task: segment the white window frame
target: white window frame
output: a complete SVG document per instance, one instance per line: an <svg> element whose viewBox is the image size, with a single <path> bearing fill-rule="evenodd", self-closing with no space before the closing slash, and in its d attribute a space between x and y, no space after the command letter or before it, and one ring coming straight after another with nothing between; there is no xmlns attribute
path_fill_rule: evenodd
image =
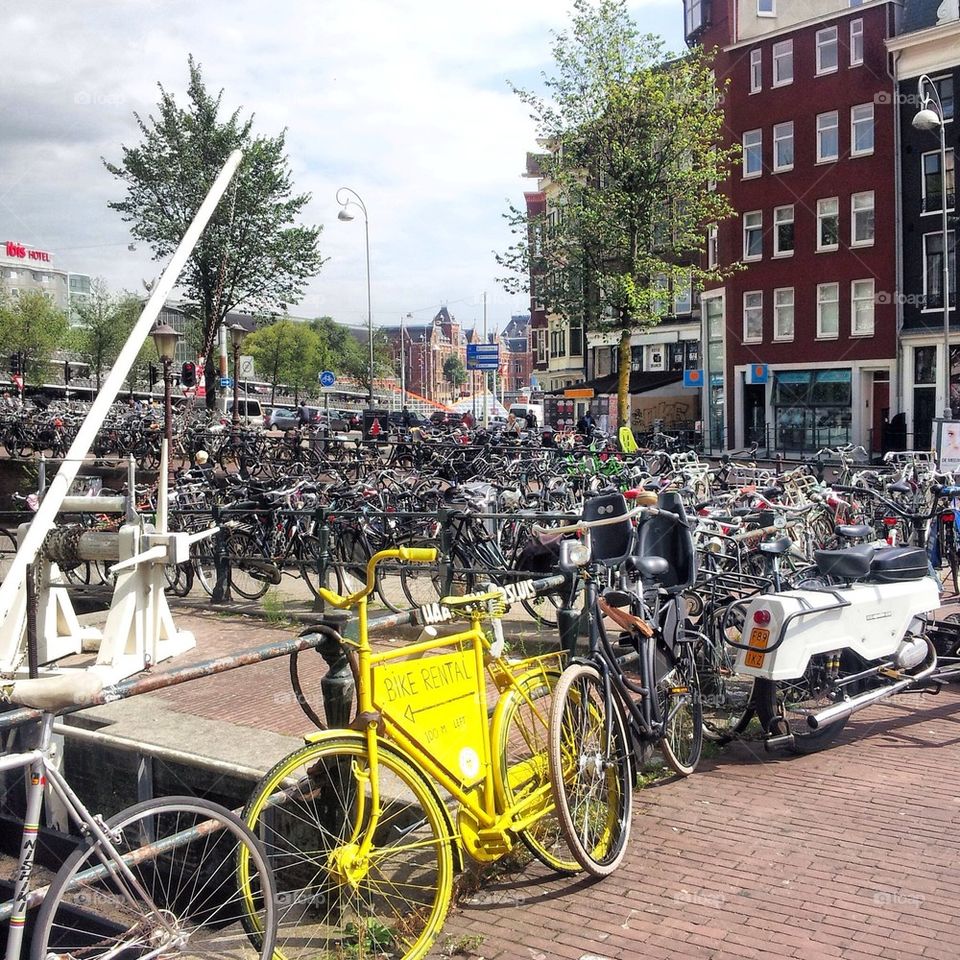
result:
<svg viewBox="0 0 960 960"><path fill-rule="evenodd" d="M774 244L774 257L793 257L796 246L795 208L793 204L779 206L774 208L773 228ZM780 245L779 226L782 224L790 223L794 226L793 247L788 250L781 250ZM789 219L785 218L780 219L781 211L790 211Z"/></svg>
<svg viewBox="0 0 960 960"><path fill-rule="evenodd" d="M783 288L777 288L773 291L774 295L774 341L793 341L795 337L795 290L792 286ZM789 336L781 331L781 310L789 308L791 316ZM781 303L781 294L789 294L789 303Z"/></svg>
<svg viewBox="0 0 960 960"><path fill-rule="evenodd" d="M752 130L744 131L742 138L742 179L750 179L760 177L763 171L763 130L762 128ZM759 152L759 169L752 172L748 172L748 149L747 138L757 134L756 148Z"/></svg>
<svg viewBox="0 0 960 960"><path fill-rule="evenodd" d="M817 339L835 339L839 338L840 311L839 282L826 282L817 285L816 315L817 319ZM828 304L836 304L836 331L825 333L823 329L823 307ZM823 298L822 292L828 288L834 288L836 292L836 299L828 300Z"/></svg>
<svg viewBox="0 0 960 960"><path fill-rule="evenodd" d="M749 211L743 214L743 262L754 262L762 260L763 255L762 251L763 247L763 210ZM758 217L760 222L749 230L759 230L761 253L748 256L748 229L747 221L749 217Z"/></svg>
<svg viewBox="0 0 960 960"><path fill-rule="evenodd" d="M763 343L763 291L747 291L743 293L743 343ZM759 333L751 336L748 331L748 310L755 321L759 313ZM747 302L748 298L759 298L759 302L752 306L748 307Z"/></svg>
<svg viewBox="0 0 960 960"><path fill-rule="evenodd" d="M786 121L773 126L773 166L774 172L782 172L792 170L794 166L795 154L794 131L794 125L793 121ZM790 163L781 164L779 161L779 146L784 140L789 140L792 158ZM784 131L789 127L789 136L784 135Z"/></svg>
<svg viewBox="0 0 960 960"><path fill-rule="evenodd" d="M776 17L776 0L757 0L757 16L760 17L769 18ZM762 10L761 8L764 3L769 3L770 10Z"/></svg>
<svg viewBox="0 0 960 960"><path fill-rule="evenodd" d="M673 303L673 316L686 315L692 312L693 303L692 294L692 276L688 271L685 275L686 279L675 278L672 285Z"/></svg>
<svg viewBox="0 0 960 960"><path fill-rule="evenodd" d="M942 206L931 210L927 210L927 193L926 189L927 183L927 179L925 169L925 164L927 156L935 156L938 161L938 167L939 169L940 149L931 151L927 151L921 154L921 190L922 196L921 215L935 214L936 215L942 215ZM953 147L947 147L946 151L953 159L954 187L954 205L946 208L949 213L955 209L956 199L956 154ZM938 169L938 179L942 178L942 174Z"/></svg>
<svg viewBox="0 0 960 960"><path fill-rule="evenodd" d="M830 252L838 250L839 246L839 197L833 197L831 198L821 198L817 200L816 217L816 248L817 252ZM822 244L823 235L822 222L830 216L835 216L837 219L837 242L833 244ZM826 214L822 212L822 204L833 203L835 206L835 213L831 214Z"/></svg>
<svg viewBox="0 0 960 960"><path fill-rule="evenodd" d="M753 94L762 91L762 48L756 48L750 52L750 93Z"/></svg>
<svg viewBox="0 0 960 960"><path fill-rule="evenodd" d="M718 228L718 224L712 224L708 226L707 243L707 261L708 269L712 270L716 268L719 262Z"/></svg>
<svg viewBox="0 0 960 960"><path fill-rule="evenodd" d="M836 72L839 68L839 32L837 26L833 25L817 31L816 36L816 75L821 76ZM822 65L822 51L830 45L834 46L836 63L828 68ZM832 36L832 45L830 38Z"/></svg>
<svg viewBox="0 0 960 960"><path fill-rule="evenodd" d="M875 307L876 303L875 278L865 278L851 281L850 292L850 301L851 305L850 316L851 327L850 332L850 337L869 337L875 335ZM870 304L869 320L870 318L869 329L857 330L858 304ZM869 294L862 294L857 297L857 286L861 284L869 284Z"/></svg>
<svg viewBox="0 0 960 960"><path fill-rule="evenodd" d="M870 190L852 194L851 199L850 247L866 247L874 245L876 234L876 202L875 191ZM857 239L857 213L865 213L868 209L873 215L873 231L868 239ZM858 210L856 205L858 199L870 197L870 206Z"/></svg>
<svg viewBox="0 0 960 960"><path fill-rule="evenodd" d="M866 103L852 106L850 110L850 155L853 157L873 155L875 148L875 139L876 135L875 126L875 109L873 103ZM863 119L859 120L855 119L857 110L869 110L869 118L871 133L871 145L869 149L862 149L858 150L856 147L856 129L857 123L864 123Z"/></svg>
<svg viewBox="0 0 960 960"><path fill-rule="evenodd" d="M839 111L828 111L817 116L816 121L817 163L836 162L839 158ZM832 155L826 155L822 152L823 134L831 129L835 131L836 139L836 153ZM834 122L828 127L824 122L827 118L832 118Z"/></svg>
<svg viewBox="0 0 960 960"><path fill-rule="evenodd" d="M788 39L774 44L772 48L772 83L773 87L779 87L788 85L793 83L794 73L793 40ZM790 77L785 79L779 76L778 66L784 58L789 58L790 70Z"/></svg>
<svg viewBox="0 0 960 960"><path fill-rule="evenodd" d="M849 63L851 67L861 66L864 62L864 23L862 19L859 18L850 20L849 35Z"/></svg>
<svg viewBox="0 0 960 960"><path fill-rule="evenodd" d="M926 307L926 299L928 295L928 276L927 267L928 259L927 246L928 238L934 238L942 242L942 231L932 231L922 234L922 295L924 299L924 305L921 310L922 313L936 313L943 314L943 305L931 307ZM960 260L957 255L956 244L956 234L955 230L949 230L947 248L944 255L949 257L950 239L954 240L954 261L950 264L951 268L948 278L957 290L957 284L956 268ZM945 301L950 302L950 290L944 292ZM942 282L942 268L938 273L938 282Z"/></svg>

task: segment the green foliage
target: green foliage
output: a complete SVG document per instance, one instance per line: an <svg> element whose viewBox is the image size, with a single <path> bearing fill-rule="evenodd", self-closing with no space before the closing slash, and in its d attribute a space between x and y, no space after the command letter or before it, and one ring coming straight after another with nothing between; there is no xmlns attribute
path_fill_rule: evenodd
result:
<svg viewBox="0 0 960 960"><path fill-rule="evenodd" d="M322 343L317 333L307 324L283 318L259 328L244 342L244 349L254 357L256 366L261 375L275 386L282 383L294 387L297 392L315 382L321 362Z"/></svg>
<svg viewBox="0 0 960 960"><path fill-rule="evenodd" d="M502 282L511 294L528 288L531 270L538 279L537 295L551 313L589 328L621 331L621 354L629 352L629 333L653 327L670 310L666 289L691 283L695 291L723 276L701 266L708 225L733 215L728 198L712 186L725 180L738 148L724 146L722 96L724 85L715 80L708 55L697 49L676 57L665 52L661 39L640 33L622 0L574 0L571 27L554 38L555 74L544 77L546 96L514 88L531 112L546 152L537 158L544 178L548 209L546 216L531 217L515 207L507 214L516 242L496 260L508 271ZM625 414L628 365L621 364L621 418Z"/></svg>
<svg viewBox="0 0 960 960"><path fill-rule="evenodd" d="M369 387L369 348L365 334L362 341L348 328L335 322L331 317L322 317L310 322L311 327L318 333L323 344L321 369L330 369L339 376L354 378L363 389ZM374 328L374 376L393 376L391 348L385 331L381 328Z"/></svg>
<svg viewBox="0 0 960 960"><path fill-rule="evenodd" d="M81 302L76 308L78 323L70 332L70 345L73 352L90 365L90 371L99 391L103 375L114 363L142 309L142 302L131 294L112 295L101 277L93 282L90 298ZM148 340L149 346L153 349L152 341Z"/></svg>
<svg viewBox="0 0 960 960"><path fill-rule="evenodd" d="M180 281L189 311L198 320L200 353L207 358L207 399L211 406L216 392L212 352L218 328L228 312L244 309L254 313L283 308L299 299L307 280L317 274L323 262L317 245L321 228L293 223L311 198L307 193L296 194L285 153L285 132L275 137L253 136L253 118L242 119L239 109L221 119L222 90L212 95L204 84L200 65L190 56L186 108L161 86L156 116L136 116L143 142L134 147L123 146L120 164L104 161L107 170L126 185L126 198L110 204L129 223L132 235L152 247L155 260L171 256L231 151L240 147L245 156L230 188L189 259Z"/></svg>
<svg viewBox="0 0 960 960"><path fill-rule="evenodd" d="M454 354L447 357L443 364L443 376L445 381L450 384L453 392L467 381L467 374L462 360L458 355Z"/></svg>
<svg viewBox="0 0 960 960"><path fill-rule="evenodd" d="M5 356L17 351L22 351L24 362L24 378L26 383L42 381L47 363L53 356L56 350L68 341L68 322L65 314L60 310L40 291L24 291L16 298L0 299L0 354Z"/></svg>

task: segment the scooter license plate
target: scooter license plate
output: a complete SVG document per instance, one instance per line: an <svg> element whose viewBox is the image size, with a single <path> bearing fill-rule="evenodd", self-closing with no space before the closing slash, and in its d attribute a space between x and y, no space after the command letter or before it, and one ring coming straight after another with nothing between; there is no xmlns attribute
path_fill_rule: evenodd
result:
<svg viewBox="0 0 960 960"><path fill-rule="evenodd" d="M747 652L744 659L745 666L753 668L762 668L765 654L761 651L765 649L769 641L769 630L764 628L754 627L751 631L749 642L749 647L758 649L752 649Z"/></svg>

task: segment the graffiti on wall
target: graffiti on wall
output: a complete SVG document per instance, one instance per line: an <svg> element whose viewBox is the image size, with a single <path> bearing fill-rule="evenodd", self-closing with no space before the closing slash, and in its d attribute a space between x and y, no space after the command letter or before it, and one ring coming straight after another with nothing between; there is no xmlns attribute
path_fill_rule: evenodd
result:
<svg viewBox="0 0 960 960"><path fill-rule="evenodd" d="M646 431L653 429L655 421L661 421L664 427L668 429L677 425L696 420L696 396L646 397L640 396L631 397L631 417L633 430Z"/></svg>

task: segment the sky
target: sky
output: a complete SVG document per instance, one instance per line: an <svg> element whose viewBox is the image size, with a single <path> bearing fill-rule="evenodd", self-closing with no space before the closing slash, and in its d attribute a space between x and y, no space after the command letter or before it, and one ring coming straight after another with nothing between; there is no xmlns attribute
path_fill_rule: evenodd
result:
<svg viewBox="0 0 960 960"><path fill-rule="evenodd" d="M527 312L528 299L503 292L493 252L505 250L512 240L504 215L535 183L523 177L526 151L536 148L536 128L508 83L537 88L542 71L550 72L552 33L568 25L569 0L444 0L205 0L35 0L4 5L0 44L0 241L15 241L51 252L56 267L104 278L111 289L139 291L163 269L143 244L131 244L125 223L106 204L123 196L123 186L104 169L101 158L119 162L122 146L139 142L134 112L149 116L157 100L157 83L184 100L188 53L200 62L208 89L224 89L224 107L255 114L255 131L273 136L286 127L288 156L297 190L313 195L301 219L324 227L319 243L326 262L290 314L364 325L367 317L364 222L338 222L337 188L347 186L359 194L368 209L373 323L395 325L403 314L426 323L443 304L467 327L482 321L484 292L490 329L502 328L513 314ZM670 50L682 49L681 0L630 0L630 10L643 30L663 36Z"/></svg>

